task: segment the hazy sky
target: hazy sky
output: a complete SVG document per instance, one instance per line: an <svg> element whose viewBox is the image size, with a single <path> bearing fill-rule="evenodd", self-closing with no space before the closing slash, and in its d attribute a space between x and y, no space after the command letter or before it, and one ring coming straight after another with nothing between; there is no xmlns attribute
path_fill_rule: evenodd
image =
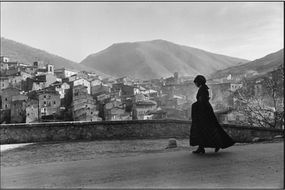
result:
<svg viewBox="0 0 285 190"><path fill-rule="evenodd" d="M124 42L145 41L157 39L162 39L183 45L194 47L221 54L252 60L256 59L283 48L284 21L283 2L205 2L92 2L14 2L1 2L1 36L13 40L47 51L77 62L81 61L90 54L98 52L108 47L114 43Z"/></svg>

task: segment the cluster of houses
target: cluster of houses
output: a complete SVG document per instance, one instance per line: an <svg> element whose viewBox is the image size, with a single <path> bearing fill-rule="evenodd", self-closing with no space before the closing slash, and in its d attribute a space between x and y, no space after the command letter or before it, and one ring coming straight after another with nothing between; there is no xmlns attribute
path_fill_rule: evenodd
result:
<svg viewBox="0 0 285 190"><path fill-rule="evenodd" d="M0 99L1 123L27 123L53 121L92 121L125 120L166 119L190 119L191 113L191 104L196 101L196 95L197 89L193 83L193 77L179 77L177 72L172 77L166 78L145 80L131 79L129 77L113 78L103 78L95 73L83 71L74 71L63 68L55 69L54 65L40 61L36 61L32 64L27 65L22 63L10 61L8 57L1 56ZM232 94L243 85L237 80L227 77L225 82L209 81L211 101L216 110L226 110L231 107L234 107L234 102Z"/></svg>
<svg viewBox="0 0 285 190"><path fill-rule="evenodd" d="M161 96L161 86L167 83L178 83L178 74L165 80L161 79L157 80L149 81L134 80L127 77L122 77L117 79L107 78L104 79L95 73L83 71L73 71L65 68L55 69L54 65L40 61L36 61L29 65L13 61L6 57L1 55L0 99L1 123L26 123L52 121L90 121L113 120L154 119L153 118L163 119L167 117L161 107L158 103Z"/></svg>

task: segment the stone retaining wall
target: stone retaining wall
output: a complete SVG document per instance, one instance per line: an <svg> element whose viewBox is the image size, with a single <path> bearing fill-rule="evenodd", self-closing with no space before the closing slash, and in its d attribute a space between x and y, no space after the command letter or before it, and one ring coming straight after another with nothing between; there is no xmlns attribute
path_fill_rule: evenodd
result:
<svg viewBox="0 0 285 190"><path fill-rule="evenodd" d="M0 125L0 144L19 143L42 142L53 141L91 140L134 139L148 139L171 138L177 138L179 139L188 138L191 124L191 121L171 120L133 120L129 121L113 121L91 122L71 122L49 123L21 124L5 124ZM284 130L278 129L269 129L241 126L223 125L223 127L232 138L239 142L250 142L257 137L262 140L268 140L273 138L278 135L283 135Z"/></svg>

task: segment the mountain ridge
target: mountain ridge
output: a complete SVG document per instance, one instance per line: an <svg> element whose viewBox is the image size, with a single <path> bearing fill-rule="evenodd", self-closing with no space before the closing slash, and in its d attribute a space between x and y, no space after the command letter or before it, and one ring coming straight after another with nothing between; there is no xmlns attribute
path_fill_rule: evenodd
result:
<svg viewBox="0 0 285 190"><path fill-rule="evenodd" d="M116 43L99 52L91 54L81 61L80 63L110 75L118 77L125 76L129 76L142 79L167 77L172 76L177 70L181 76L201 74L207 75L214 71L238 64L248 62L247 60L209 52L196 48L180 45L160 39L150 41L130 42Z"/></svg>
<svg viewBox="0 0 285 190"><path fill-rule="evenodd" d="M260 58L247 63L231 67L221 70L218 71L212 74L210 77L214 79L215 78L221 78L225 77L230 74L234 76L244 75L245 73L254 72L258 74L263 74L271 71L275 69L281 65L284 64L284 49L281 49L277 51L264 56Z"/></svg>
<svg viewBox="0 0 285 190"><path fill-rule="evenodd" d="M32 47L23 43L18 42L13 40L2 37L1 38L1 56L5 56L9 57L12 61L16 61L30 65L35 61L39 60L44 62L45 63L49 63L54 65L56 69L64 67L72 70L79 71L86 70L86 71L90 70L103 76L109 76L97 70L96 69L87 67L88 66L81 65L75 62L62 57L52 53L47 52L47 51Z"/></svg>

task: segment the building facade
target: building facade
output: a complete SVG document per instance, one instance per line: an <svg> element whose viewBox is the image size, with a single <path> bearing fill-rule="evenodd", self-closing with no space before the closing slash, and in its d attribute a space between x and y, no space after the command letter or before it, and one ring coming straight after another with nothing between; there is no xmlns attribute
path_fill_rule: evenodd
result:
<svg viewBox="0 0 285 190"><path fill-rule="evenodd" d="M10 110L11 108L12 100L13 96L21 95L20 94L20 90L16 88L10 87L7 88L2 90L1 89L0 94L2 103L1 108L4 110Z"/></svg>
<svg viewBox="0 0 285 190"><path fill-rule="evenodd" d="M43 91L38 93L39 107L40 112L39 113L39 118L43 117L41 116L54 115L59 114L60 104L61 103L60 99L60 95L55 91Z"/></svg>
<svg viewBox="0 0 285 190"><path fill-rule="evenodd" d="M88 90L86 86L82 85L77 85L72 88L72 103L71 107L72 111L72 116L74 121L97 121L102 119L98 118L98 112L96 108L96 102L90 94L88 94Z"/></svg>
<svg viewBox="0 0 285 190"><path fill-rule="evenodd" d="M39 118L39 101L34 99L29 99L27 100L26 109L26 123L31 123L38 122Z"/></svg>

